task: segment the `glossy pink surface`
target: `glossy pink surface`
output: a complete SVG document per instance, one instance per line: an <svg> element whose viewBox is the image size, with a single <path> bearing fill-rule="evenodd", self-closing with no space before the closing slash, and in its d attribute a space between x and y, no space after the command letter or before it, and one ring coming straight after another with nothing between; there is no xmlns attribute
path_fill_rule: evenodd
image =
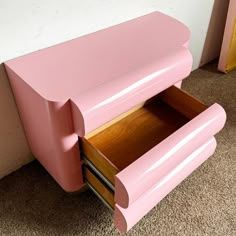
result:
<svg viewBox="0 0 236 236"><path fill-rule="evenodd" d="M70 41L17 58L5 63L13 70L38 93L45 99L51 101L63 101L67 99L76 97L80 94L88 91L106 82L114 79L118 79L129 73L137 70L142 71L143 68L156 62L161 58L174 53L183 45L188 44L190 37L189 29L181 23L168 16L158 12L154 12L145 16L87 35Z"/></svg>
<svg viewBox="0 0 236 236"><path fill-rule="evenodd" d="M10 68L35 91L44 99L48 101L60 102L64 102L70 99L74 103L73 110L76 133L81 136L89 132L133 106L142 100L150 97L167 87L183 79L190 73L192 63L190 52L185 48L189 45L190 34L189 30L181 23L168 16L158 12L147 15L98 32L75 39L65 43L61 44L6 62L6 65Z"/></svg>
<svg viewBox="0 0 236 236"><path fill-rule="evenodd" d="M28 140L32 151L35 156L62 187L67 191L75 191L80 189L83 184L80 155L77 135L83 136L138 104L153 96L174 84L180 86L182 80L191 72L192 58L188 48L190 34L188 29L181 23L161 13L156 12L128 22L58 45L6 62L5 64ZM185 125L125 169L116 176L116 187L115 198L117 202L115 209L115 223L120 230L127 231L180 182L207 158L213 153L216 144L212 136L223 127L225 120L225 114L223 110L218 104L215 104Z"/></svg>
<svg viewBox="0 0 236 236"><path fill-rule="evenodd" d="M40 96L29 86L7 67L7 70L16 101L31 150L34 155L61 186L65 190L70 192L78 190L83 184L81 166L78 143L78 138L74 131L71 115L70 106L70 102L62 102L58 103L47 101Z"/></svg>
<svg viewBox="0 0 236 236"><path fill-rule="evenodd" d="M174 53L163 55L158 58L150 64L141 66L135 70L119 77L102 84L72 99L72 107L74 124L76 133L80 136L84 136L84 134L90 132L100 126L111 120L140 103L148 99L188 76L191 70L192 62L192 58L189 50L184 47L180 47L179 49L176 49Z"/></svg>
<svg viewBox="0 0 236 236"><path fill-rule="evenodd" d="M188 156L179 164L164 176L159 181L155 182L151 188L147 191L136 201L127 208L126 209L122 208L117 204L115 206L115 210L114 221L115 225L119 230L123 232L127 232L131 228L146 214L158 203L171 191L199 166L209 157L213 154L216 147L216 143L215 138L212 138L203 144Z"/></svg>
<svg viewBox="0 0 236 236"><path fill-rule="evenodd" d="M8 61L5 64L30 146L32 151L35 156L66 191L76 191L82 186L82 174L76 133L82 136L96 128L132 107L175 83L179 83L190 73L192 60L191 56L187 48L189 43L190 32L183 24L159 12L155 12L122 24L39 51Z"/></svg>
<svg viewBox="0 0 236 236"><path fill-rule="evenodd" d="M214 104L164 140L159 144L115 176L115 202L124 208L126 208L135 201L168 173L173 168L181 162L191 153L206 141L212 137L223 128L226 120L226 115L224 110L219 104Z"/></svg>

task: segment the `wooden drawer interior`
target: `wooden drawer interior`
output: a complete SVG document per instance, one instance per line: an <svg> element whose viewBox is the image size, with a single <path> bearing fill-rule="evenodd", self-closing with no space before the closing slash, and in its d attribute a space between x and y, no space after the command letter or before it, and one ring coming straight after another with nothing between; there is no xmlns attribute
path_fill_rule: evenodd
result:
<svg viewBox="0 0 236 236"><path fill-rule="evenodd" d="M137 108L115 120L101 128L99 128L99 132L95 132L80 139L81 151L86 157L105 177L114 186L114 176L163 140L178 129L207 108L207 106L203 104L180 89L173 86L141 105Z"/></svg>

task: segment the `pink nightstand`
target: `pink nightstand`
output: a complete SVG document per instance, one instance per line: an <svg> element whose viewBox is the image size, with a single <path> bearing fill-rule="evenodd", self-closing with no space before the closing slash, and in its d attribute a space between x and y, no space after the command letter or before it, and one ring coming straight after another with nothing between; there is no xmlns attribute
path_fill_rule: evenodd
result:
<svg viewBox="0 0 236 236"><path fill-rule="evenodd" d="M224 127L226 115L222 107L217 104L207 107L180 89L181 81L191 72L192 58L188 48L190 36L189 30L180 22L161 13L156 12L128 22L21 57L9 61L5 64L28 140L32 151L35 156L62 187L67 191L78 191L85 183L110 207L114 209L114 221L118 229L124 232L128 230L136 223L164 197L214 152L216 145L214 135Z"/></svg>

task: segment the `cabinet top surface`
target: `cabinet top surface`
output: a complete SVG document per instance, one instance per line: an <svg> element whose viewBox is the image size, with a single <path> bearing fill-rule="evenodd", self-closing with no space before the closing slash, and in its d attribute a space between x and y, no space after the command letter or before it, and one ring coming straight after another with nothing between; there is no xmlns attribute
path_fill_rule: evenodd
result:
<svg viewBox="0 0 236 236"><path fill-rule="evenodd" d="M152 13L118 25L63 43L8 61L4 64L13 71L39 94L46 99L52 101L63 101L74 97L109 81L120 77L124 77L128 78L130 74L137 71L146 76L145 72L145 68L156 63L166 56L172 54L179 48L188 44L190 37L190 33L187 27L178 21L168 16L158 12Z"/></svg>

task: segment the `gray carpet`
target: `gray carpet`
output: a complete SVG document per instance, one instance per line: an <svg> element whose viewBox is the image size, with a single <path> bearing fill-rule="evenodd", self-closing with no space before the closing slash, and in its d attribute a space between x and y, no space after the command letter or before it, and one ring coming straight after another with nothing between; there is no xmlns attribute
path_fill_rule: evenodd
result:
<svg viewBox="0 0 236 236"><path fill-rule="evenodd" d="M183 84L183 88L209 105L215 102L223 104L228 116L227 124L223 131L217 136L218 146L216 153L162 201L126 235L160 235L164 236L175 235L211 235L231 236L236 235L236 71L225 75L217 72L214 63L194 72ZM35 235L46 236L63 235L67 236L84 235L121 235L113 226L112 219L112 212L103 205L94 194L89 191L79 194L71 194L65 193L35 160L33 163L4 178L0 182L0 236L6 236L15 235L20 236Z"/></svg>

